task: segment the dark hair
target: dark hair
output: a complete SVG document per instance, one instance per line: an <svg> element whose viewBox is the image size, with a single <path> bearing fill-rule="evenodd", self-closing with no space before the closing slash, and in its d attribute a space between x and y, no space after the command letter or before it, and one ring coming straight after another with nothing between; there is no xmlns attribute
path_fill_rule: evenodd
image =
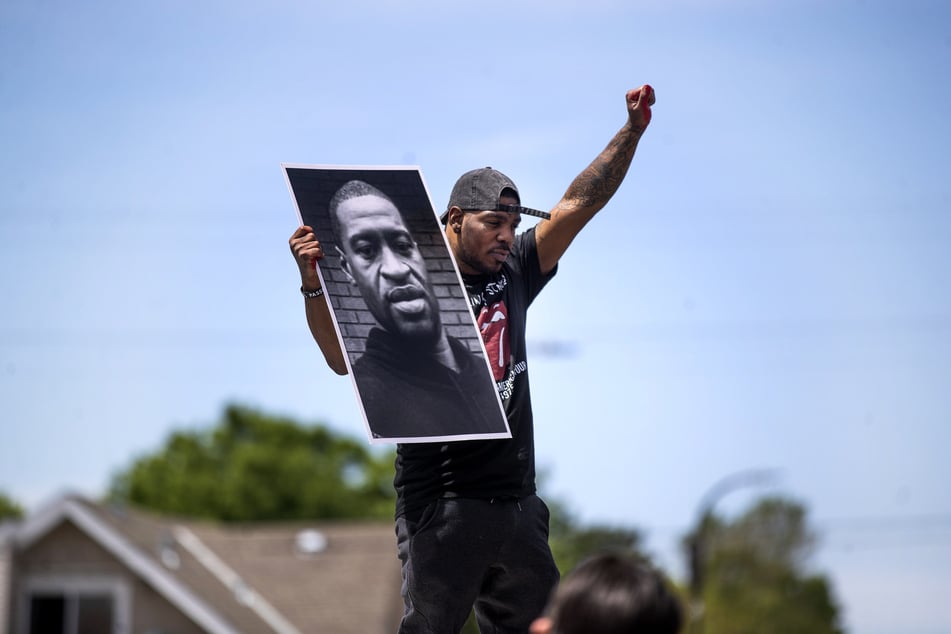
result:
<svg viewBox="0 0 951 634"><path fill-rule="evenodd" d="M360 180L350 180L340 187L330 200L328 205L328 209L331 225L331 230L338 241L341 235L339 220L337 214L338 207L344 202L353 198L369 195L376 196L388 201L396 207L391 198L376 187Z"/></svg>
<svg viewBox="0 0 951 634"><path fill-rule="evenodd" d="M664 577L644 561L620 554L606 553L591 557L583 562L565 578L554 593L549 613L553 623L552 634L678 634L683 624L683 612L678 597L670 590Z"/></svg>

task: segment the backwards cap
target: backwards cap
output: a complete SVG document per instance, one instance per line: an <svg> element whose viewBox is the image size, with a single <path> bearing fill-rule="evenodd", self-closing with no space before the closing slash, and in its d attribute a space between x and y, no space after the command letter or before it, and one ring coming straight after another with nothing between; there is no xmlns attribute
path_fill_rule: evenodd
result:
<svg viewBox="0 0 951 634"><path fill-rule="evenodd" d="M467 211L477 210L482 211L490 210L529 215L548 220L550 216L549 212L523 207L519 204L511 205L504 205L499 202L503 191L509 188L514 194L516 199L520 201L520 196L517 188L512 180L500 172L489 167L468 171L461 176L453 187L447 209L439 218L444 225L448 220L449 209L454 206Z"/></svg>
<svg viewBox="0 0 951 634"><path fill-rule="evenodd" d="M513 191L516 197L520 199L517 188L513 181L502 173L490 167L485 167L466 172L459 178L452 189L446 211L442 215L440 219L445 224L448 219L448 209L455 206L465 210L495 210L498 206L503 189L509 189Z"/></svg>

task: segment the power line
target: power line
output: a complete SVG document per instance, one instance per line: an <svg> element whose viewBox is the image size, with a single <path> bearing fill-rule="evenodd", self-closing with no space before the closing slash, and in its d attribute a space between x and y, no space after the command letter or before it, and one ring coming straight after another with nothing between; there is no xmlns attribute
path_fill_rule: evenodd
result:
<svg viewBox="0 0 951 634"><path fill-rule="evenodd" d="M713 321L689 323L656 322L636 324L585 324L585 334L564 338L530 338L528 344L541 358L573 358L583 352L586 346L610 343L613 347L647 341L769 339L874 336L901 334L951 334L951 316L936 315L878 319L850 319L820 318L804 320ZM231 346L249 343L256 346L286 346L290 337L299 337L299 331L286 329L262 329L173 327L109 328L34 328L0 327L0 345L20 347L90 347L130 348L180 346L209 347Z"/></svg>
<svg viewBox="0 0 951 634"><path fill-rule="evenodd" d="M821 518L806 518L807 527L825 537L832 533L839 534L844 533L863 534L873 536L887 533L892 535L928 532L935 533L948 532L943 537L951 545L951 513L926 513L922 514L898 515L868 515ZM696 527L690 526L661 526L641 525L637 527L644 533L674 536L684 536Z"/></svg>
<svg viewBox="0 0 951 634"><path fill-rule="evenodd" d="M873 531L918 529L934 529L951 530L951 513L929 513L928 514L869 516L835 517L819 520L814 520L815 524L834 530Z"/></svg>

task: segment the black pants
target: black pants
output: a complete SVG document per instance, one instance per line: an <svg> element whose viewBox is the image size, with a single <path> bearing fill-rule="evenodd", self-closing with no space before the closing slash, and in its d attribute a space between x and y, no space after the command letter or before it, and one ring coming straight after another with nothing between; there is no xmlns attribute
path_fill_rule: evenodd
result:
<svg viewBox="0 0 951 634"><path fill-rule="evenodd" d="M399 517L396 522L398 553L402 563L403 595L405 611L399 630L401 634L454 634L460 631L473 606L481 634L525 634L531 622L541 614L559 577L548 543L549 511L541 499L535 495L517 500L440 499L429 505L415 522Z"/></svg>

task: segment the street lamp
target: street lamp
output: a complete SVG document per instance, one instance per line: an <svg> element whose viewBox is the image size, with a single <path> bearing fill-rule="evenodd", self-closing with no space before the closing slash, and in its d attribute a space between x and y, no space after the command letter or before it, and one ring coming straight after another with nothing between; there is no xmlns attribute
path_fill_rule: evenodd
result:
<svg viewBox="0 0 951 634"><path fill-rule="evenodd" d="M761 486L774 481L778 475L778 469L748 469L728 475L717 482L704 494L698 507L696 528L687 538L686 542L689 567L689 581L691 602L690 611L690 633L695 634L702 634L704 611L703 591L706 578L706 564L709 532L714 520L713 510L716 503L728 494L738 489L753 486Z"/></svg>

